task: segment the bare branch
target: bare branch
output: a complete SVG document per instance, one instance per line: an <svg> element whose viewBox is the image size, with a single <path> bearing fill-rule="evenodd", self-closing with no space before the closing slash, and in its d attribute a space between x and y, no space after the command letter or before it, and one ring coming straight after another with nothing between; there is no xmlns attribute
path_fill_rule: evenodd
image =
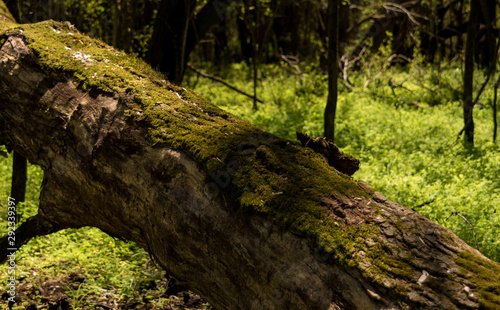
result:
<svg viewBox="0 0 500 310"><path fill-rule="evenodd" d="M387 10L390 11L398 12L406 14L411 21L418 26L420 26L420 24L414 17L414 15L420 17L418 18L428 19L424 16L420 15L413 13L412 13L405 8L405 7L401 5L396 3L388 2L381 5Z"/></svg>
<svg viewBox="0 0 500 310"><path fill-rule="evenodd" d="M239 89L223 80L223 79L203 72L199 69L193 66L189 63L188 62L186 66L194 72L201 76L205 77L220 83L235 91L252 99L255 99L257 102L264 103L263 101Z"/></svg>
<svg viewBox="0 0 500 310"><path fill-rule="evenodd" d="M475 239L477 249L479 252L479 246L476 234L475 233L473 226L465 217L458 212L452 212L448 218L445 220L448 220L451 216L456 215L457 215L462 218L462 219L466 221L466 222L470 227L473 235Z"/></svg>

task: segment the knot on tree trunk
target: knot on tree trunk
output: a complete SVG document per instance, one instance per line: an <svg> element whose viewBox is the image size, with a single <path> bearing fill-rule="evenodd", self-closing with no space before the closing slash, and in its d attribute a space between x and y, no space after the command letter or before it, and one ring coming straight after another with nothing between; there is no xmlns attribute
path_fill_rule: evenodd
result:
<svg viewBox="0 0 500 310"><path fill-rule="evenodd" d="M342 153L336 145L328 141L324 137L319 137L314 140L307 135L303 133L297 132L296 134L298 139L303 146L310 148L316 152L322 154L327 160L329 165L341 172L351 176L359 169L359 160L352 156L348 154Z"/></svg>

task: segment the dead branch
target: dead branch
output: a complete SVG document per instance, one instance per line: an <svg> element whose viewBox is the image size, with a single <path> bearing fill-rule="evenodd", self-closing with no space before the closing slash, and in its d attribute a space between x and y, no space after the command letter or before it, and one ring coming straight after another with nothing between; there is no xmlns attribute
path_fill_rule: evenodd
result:
<svg viewBox="0 0 500 310"><path fill-rule="evenodd" d="M414 62L413 60L403 55L399 54L398 57L399 58L409 63L414 65L423 75L427 74L427 71Z"/></svg>
<svg viewBox="0 0 500 310"><path fill-rule="evenodd" d="M406 9L406 8L399 4L388 2L390 3L386 3L382 4L382 8L383 6L387 11L391 11L401 13L403 13L407 15L409 20L410 20L415 24L420 27L420 24L413 16L418 14L412 13ZM418 17L427 19L425 16L419 15L418 16Z"/></svg>
<svg viewBox="0 0 500 310"><path fill-rule="evenodd" d="M291 67L296 71L288 71L291 72L292 74L299 75L303 75L303 73L301 69L299 68L298 63L300 62L298 58L299 57L294 56L286 55L281 54L283 55L280 55L280 58L284 61Z"/></svg>
<svg viewBox="0 0 500 310"><path fill-rule="evenodd" d="M187 63L187 67L194 72L203 77L208 78L215 81L220 83L235 91L252 99L255 99L257 102L264 103L263 101L243 91L228 83L221 78L208 74L193 66L189 63Z"/></svg>
<svg viewBox="0 0 500 310"><path fill-rule="evenodd" d="M458 212L451 212L450 216L445 220L448 220L451 216L456 215L457 215L463 219L469 225L473 235L475 239L477 249L479 252L479 246L476 234L475 233L473 226L467 219L467 218L462 215Z"/></svg>
<svg viewBox="0 0 500 310"><path fill-rule="evenodd" d="M424 206L428 205L432 203L436 200L436 198L432 198L431 200L424 202L414 207L413 209L420 208Z"/></svg>
<svg viewBox="0 0 500 310"><path fill-rule="evenodd" d="M342 72L344 83L345 86L352 90L356 89L355 88L349 81L348 76L348 70L354 66L361 58L366 51L368 47L364 46L354 59L350 60L349 59L349 54L353 54L351 53L347 53L343 55L340 59L340 64L343 64L342 68Z"/></svg>

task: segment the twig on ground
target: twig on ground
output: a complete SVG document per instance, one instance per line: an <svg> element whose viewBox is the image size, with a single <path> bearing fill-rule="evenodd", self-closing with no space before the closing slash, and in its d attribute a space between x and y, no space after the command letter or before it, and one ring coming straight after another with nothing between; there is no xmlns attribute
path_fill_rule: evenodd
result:
<svg viewBox="0 0 500 310"><path fill-rule="evenodd" d="M401 54L399 54L398 57L399 58L406 61L407 62L414 65L423 75L427 74L427 71L414 62L413 60L408 57L405 56Z"/></svg>
<svg viewBox="0 0 500 310"><path fill-rule="evenodd" d="M451 212L450 216L445 220L448 220L451 216L456 215L457 215L467 222L471 229L472 233L474 236L476 244L477 250L480 251L479 248L479 246L476 234L475 233L473 226L465 217L458 212Z"/></svg>

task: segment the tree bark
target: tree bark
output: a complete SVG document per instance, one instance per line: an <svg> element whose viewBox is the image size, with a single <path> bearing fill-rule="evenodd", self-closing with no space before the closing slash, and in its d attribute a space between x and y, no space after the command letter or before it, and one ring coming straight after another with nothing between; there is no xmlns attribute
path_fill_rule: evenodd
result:
<svg viewBox="0 0 500 310"><path fill-rule="evenodd" d="M496 40L494 24L496 21L496 10L497 2L493 0L480 0L476 6L480 6L478 14L479 14L479 24L483 24L486 29L486 34L485 36L486 40L484 40L477 52L480 52L482 59L480 59L483 66L489 68L495 66L497 57L496 54L497 51L496 46Z"/></svg>
<svg viewBox="0 0 500 310"><path fill-rule="evenodd" d="M154 68L166 75L169 80L175 83L180 84L183 78L186 64L190 54L197 44L208 32L212 26L224 19L224 13L228 7L234 0L209 0L200 11L194 16L194 7L196 3L191 0L174 1L168 0L162 0L155 22L147 60Z"/></svg>
<svg viewBox="0 0 500 310"><path fill-rule="evenodd" d="M17 206L19 202L24 202L25 200L26 187L27 177L27 160L21 155L18 152L14 151L13 158L12 178L11 183L11 188L10 199L11 197ZM16 211L16 225L19 221L21 212L18 205Z"/></svg>
<svg viewBox="0 0 500 310"><path fill-rule="evenodd" d="M492 105L493 115L493 143L496 143L497 137L498 126L497 115L497 105L498 89L500 85L500 76L499 76L494 86L494 97Z"/></svg>
<svg viewBox="0 0 500 310"><path fill-rule="evenodd" d="M27 160L18 153L14 151L13 158L13 169L12 174L11 193L10 197L15 198L16 203L25 201L26 186L27 178Z"/></svg>
<svg viewBox="0 0 500 310"><path fill-rule="evenodd" d="M188 34L184 27L190 23L190 19L194 8L193 4L191 0L172 1L168 0L163 0L160 5L160 8L157 14L147 59L150 64L165 75L168 79L178 84L181 82L184 74L184 67L183 58L186 59L185 39Z"/></svg>
<svg viewBox="0 0 500 310"><path fill-rule="evenodd" d="M24 243L34 234L44 234L70 227L93 226L137 243L146 249L162 267L185 286L201 294L217 309L419 309L432 308L459 309L500 308L500 265L487 259L449 231L412 211L388 200L364 182L357 182L330 166L324 156L298 143L276 137L215 107L193 92L166 82L160 74L139 60L69 29L63 24L50 21L27 25L9 23L0 19L0 141L43 169L44 175L38 214L19 228ZM0 0L0 13L4 6Z"/></svg>
<svg viewBox="0 0 500 310"><path fill-rule="evenodd" d="M473 82L474 58L476 42L476 35L478 28L480 10L479 3L475 3L471 1L466 43L465 52L465 66L463 78L464 89L463 98L463 108L464 124L465 142L470 146L474 146L474 132L473 109L474 106L473 101Z"/></svg>
<svg viewBox="0 0 500 310"><path fill-rule="evenodd" d="M328 5L328 34L329 38L328 49L328 95L327 102L324 114L324 134L325 138L333 142L334 142L335 130L335 121L337 104L338 88L338 66L337 61L338 55L338 36L339 4L339 0L329 0Z"/></svg>

